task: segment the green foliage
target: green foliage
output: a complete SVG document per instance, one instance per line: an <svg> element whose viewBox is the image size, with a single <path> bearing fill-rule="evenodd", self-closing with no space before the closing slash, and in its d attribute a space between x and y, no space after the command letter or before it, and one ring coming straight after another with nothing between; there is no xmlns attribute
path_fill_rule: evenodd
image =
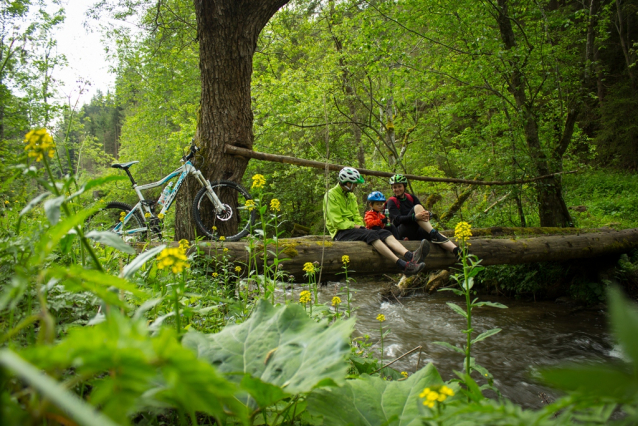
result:
<svg viewBox="0 0 638 426"><path fill-rule="evenodd" d="M343 387L337 388L320 389L312 393L308 399L308 410L313 414L324 417L324 424L338 425L420 425L419 394L426 388L433 385L444 384L437 370L432 364L429 364L403 381L389 381L381 378L364 375L356 379L347 381Z"/></svg>
<svg viewBox="0 0 638 426"><path fill-rule="evenodd" d="M258 301L250 318L242 324L226 327L221 333L206 335L191 332L184 337L183 343L197 352L200 359L204 359L223 373L248 373L264 382L279 386L291 394L309 392L316 386L331 384L342 384L348 367L345 358L350 351L348 339L354 325L352 320L338 322L331 326L325 323L318 323L310 319L300 304L293 304L277 308L264 301Z"/></svg>

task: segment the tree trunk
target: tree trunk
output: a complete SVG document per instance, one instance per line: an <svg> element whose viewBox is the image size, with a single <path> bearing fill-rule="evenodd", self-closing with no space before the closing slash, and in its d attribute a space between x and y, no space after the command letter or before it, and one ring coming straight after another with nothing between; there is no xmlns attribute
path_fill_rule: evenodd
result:
<svg viewBox="0 0 638 426"><path fill-rule="evenodd" d="M619 231L609 230L602 232L545 236L515 239L511 238L471 238L470 252L483 260L481 265L514 264L551 261L561 261L579 258L592 258L610 254L624 253L638 246L638 228ZM322 274L323 279L343 279L342 256L347 254L350 258L349 275L369 275L400 272L396 267L395 263L383 257L370 246L362 242L340 242L326 241ZM323 248L320 235L319 236L284 239L279 240L280 258L291 259L282 263L284 270L293 275L298 282L304 281L303 264L320 260ZM455 256L437 246L433 246L425 261L427 270L447 268L455 264ZM247 242L223 243L231 260L241 264L248 264ZM199 249L212 257L221 254L221 243L200 242ZM419 241L402 241L403 245L411 251L418 247ZM263 246L257 246L257 251L263 254ZM268 256L272 260L272 253ZM274 251L274 246L269 247Z"/></svg>
<svg viewBox="0 0 638 426"><path fill-rule="evenodd" d="M537 121L532 101L528 99L525 90L523 75L518 63L510 60L511 72L509 79L509 90L513 95L519 112L523 117L526 142L532 159L539 175L546 175L551 173L549 163L540 143ZM564 227L573 226L573 222L569 213L566 208L562 195L562 187L559 180L552 177L539 182L537 186L540 223L541 227ZM497 19L502 40L507 50L511 50L517 46L516 39L508 12L508 5L507 0L498 0L499 12ZM566 128L564 135L568 133L570 138L567 142L571 140L571 133ZM567 126L571 117L568 113ZM562 155L559 163L562 164Z"/></svg>
<svg viewBox="0 0 638 426"><path fill-rule="evenodd" d="M240 182L249 159L224 154L225 144L251 149L253 145L251 98L252 61L260 32L278 9L290 0L194 0L198 31L201 83L200 112L195 140L201 150L201 158L195 162L206 178L212 181L223 179ZM192 201L199 187L194 179L188 179L177 199L175 231L176 239L195 239L195 229L191 212ZM235 208L237 201L226 198L221 194L223 201ZM237 223L227 223L230 228Z"/></svg>

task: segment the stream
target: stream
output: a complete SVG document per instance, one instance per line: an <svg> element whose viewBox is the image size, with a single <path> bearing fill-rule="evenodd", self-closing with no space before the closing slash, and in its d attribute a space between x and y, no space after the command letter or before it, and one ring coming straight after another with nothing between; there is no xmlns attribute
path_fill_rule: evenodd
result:
<svg viewBox="0 0 638 426"><path fill-rule="evenodd" d="M494 376L494 385L509 399L525 408L540 408L543 404L540 393L547 395L552 402L561 394L540 384L531 378L532 369L547 366L553 366L567 361L608 360L621 356L608 331L605 311L599 310L582 310L573 312L573 307L551 301L525 302L502 297L482 296L478 300L500 302L509 309L482 307L473 309L473 337L491 328L502 328L501 332L475 344L471 355ZM373 350L379 351L379 322L375 319L380 313L385 315L384 330L390 328L391 332L384 340L384 358L386 363L422 344L421 367L432 361L445 381L455 377L453 370L462 371L464 357L431 342L443 341L460 347L466 336L460 331L466 328L466 320L448 307L445 302L454 302L465 309L465 299L447 291L401 298L399 303L382 301L378 293L381 287L378 282L360 280L350 286L355 292L354 298L357 320L355 335L369 334ZM391 365L398 371L414 372L419 358L418 350ZM332 282L320 289L320 301L329 304L338 283ZM495 397L494 392L488 391L485 396ZM345 295L340 297L345 302ZM479 379L479 384L486 383Z"/></svg>

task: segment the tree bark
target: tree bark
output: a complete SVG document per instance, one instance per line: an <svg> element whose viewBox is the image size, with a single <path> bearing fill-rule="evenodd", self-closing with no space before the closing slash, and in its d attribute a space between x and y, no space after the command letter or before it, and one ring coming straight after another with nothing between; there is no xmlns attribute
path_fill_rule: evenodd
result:
<svg viewBox="0 0 638 426"><path fill-rule="evenodd" d="M260 32L277 10L290 0L194 0L200 56L201 92L199 119L195 139L201 150L201 158L196 164L206 178L212 181L223 179L240 182L249 159L224 154L225 144L251 149L253 145L251 97L251 82L254 54ZM195 228L191 212L192 201L199 187L194 179L188 179L177 199L176 218L176 239L194 239ZM222 195L222 200L234 207L237 202ZM233 223L227 223L230 228L237 225Z"/></svg>
<svg viewBox="0 0 638 426"><path fill-rule="evenodd" d="M593 258L605 255L624 253L638 246L638 228L619 231L607 230L600 232L581 233L588 230L565 229L565 235L536 236L529 238L471 238L470 252L483 260L481 265L514 264L551 261L561 261L579 258ZM340 242L326 241L322 274L322 280L343 279L342 256L347 254L350 258L349 276L357 276L400 272L396 267L395 263L383 257L370 246L362 242ZM303 267L306 262L320 261L323 247L320 235L279 240L280 258L291 259L283 262L283 269L295 277L298 282L305 281ZM451 267L456 263L455 256L437 246L433 245L429 254L425 260L427 271ZM232 261L242 264L248 264L247 242L227 242L222 246L229 249L227 253ZM199 250L212 257L221 255L222 243L199 242ZM403 245L411 251L418 247L419 241L402 241ZM257 253L263 253L263 246L257 246ZM528 232L535 228L519 228ZM272 252L268 257L272 263ZM499 231L492 235L502 235ZM270 246L271 252L275 246ZM141 245L137 249L144 249Z"/></svg>

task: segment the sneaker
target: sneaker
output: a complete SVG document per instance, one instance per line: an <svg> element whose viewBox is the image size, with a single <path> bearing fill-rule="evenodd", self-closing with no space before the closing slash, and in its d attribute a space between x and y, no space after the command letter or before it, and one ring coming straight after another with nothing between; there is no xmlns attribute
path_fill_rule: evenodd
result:
<svg viewBox="0 0 638 426"><path fill-rule="evenodd" d="M412 258L411 260L416 263L421 263L429 253L430 249L430 245L428 241L424 239L423 239L420 244L420 245L416 250L412 252Z"/></svg>
<svg viewBox="0 0 638 426"><path fill-rule="evenodd" d="M417 263L413 261L408 261L410 262L406 262L406 266L404 270L404 275L409 276L415 275L419 273L425 269L425 263Z"/></svg>
<svg viewBox="0 0 638 426"><path fill-rule="evenodd" d="M436 229L432 229L432 231L430 231L431 242L435 244L442 244L448 242L449 240L448 238L441 234Z"/></svg>

